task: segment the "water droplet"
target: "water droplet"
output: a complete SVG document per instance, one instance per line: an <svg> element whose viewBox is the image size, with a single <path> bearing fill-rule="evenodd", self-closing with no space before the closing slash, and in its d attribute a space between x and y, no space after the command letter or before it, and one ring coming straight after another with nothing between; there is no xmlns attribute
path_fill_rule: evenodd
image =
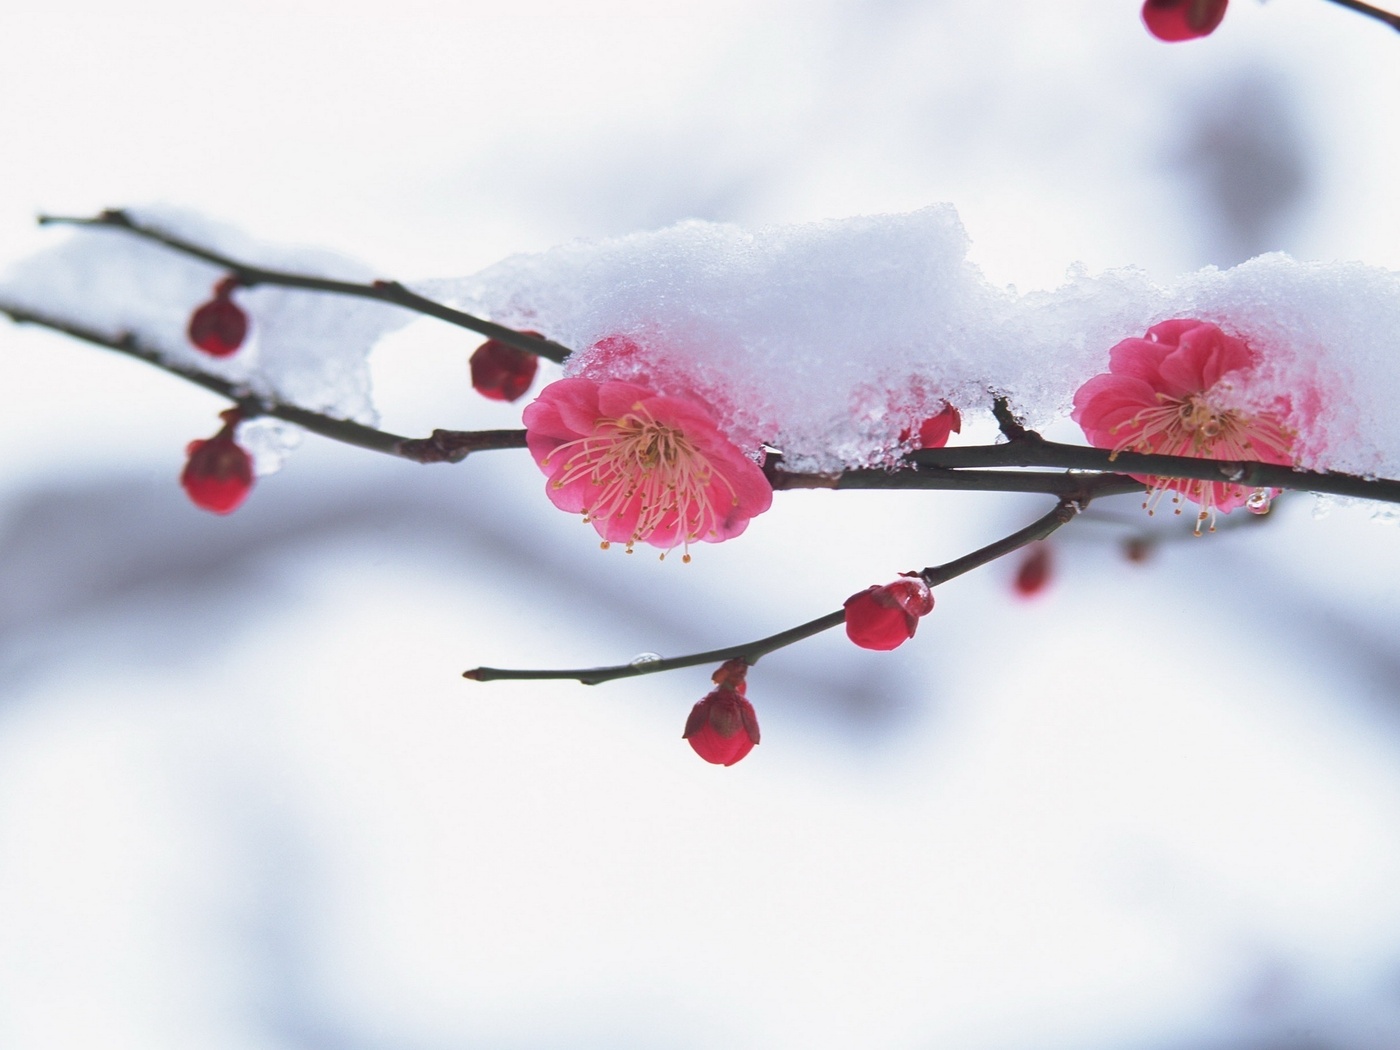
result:
<svg viewBox="0 0 1400 1050"><path fill-rule="evenodd" d="M635 656L629 661L629 665L634 667L643 666L654 663L660 662L662 658L660 654L652 652L644 652Z"/></svg>
<svg viewBox="0 0 1400 1050"><path fill-rule="evenodd" d="M1261 515L1269 512L1273 498L1267 489L1260 488L1254 490L1246 500L1246 507L1252 513Z"/></svg>

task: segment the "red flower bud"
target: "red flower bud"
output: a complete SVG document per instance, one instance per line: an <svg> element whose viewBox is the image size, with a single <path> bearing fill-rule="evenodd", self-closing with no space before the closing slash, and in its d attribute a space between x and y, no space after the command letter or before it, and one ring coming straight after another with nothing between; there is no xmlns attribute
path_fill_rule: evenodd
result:
<svg viewBox="0 0 1400 1050"><path fill-rule="evenodd" d="M848 598L844 604L847 636L858 646L873 650L886 651L894 649L913 636L919 619L933 609L934 599L926 582L917 574L905 574L888 585L875 585Z"/></svg>
<svg viewBox="0 0 1400 1050"><path fill-rule="evenodd" d="M231 298L232 291L239 286L235 278L225 278L215 287L214 298L200 306L192 315L188 327L188 336L192 344L202 351L214 357L224 357L232 354L240 348L246 338L248 327L248 316Z"/></svg>
<svg viewBox="0 0 1400 1050"><path fill-rule="evenodd" d="M916 447L923 449L935 449L945 447L952 433L961 433L961 417L957 409L945 401L944 406L939 413L924 420L918 427L918 443ZM899 440L904 442L909 440L914 431L908 427L900 431Z"/></svg>
<svg viewBox="0 0 1400 1050"><path fill-rule="evenodd" d="M712 676L718 687L695 705L687 721L683 735L697 754L707 762L729 766L744 758L761 739L753 707L743 695L746 689L744 677L748 666L743 660L729 660Z"/></svg>
<svg viewBox="0 0 1400 1050"><path fill-rule="evenodd" d="M490 399L510 402L519 399L530 388L538 368L538 356L494 339L480 345L470 358L471 383L477 392ZM542 338L538 332L525 331L521 334Z"/></svg>
<svg viewBox="0 0 1400 1050"><path fill-rule="evenodd" d="M935 449L945 447L952 433L961 433L961 417L957 409L950 404L945 403L945 407L937 414L923 421L919 429L919 437L920 447L926 449Z"/></svg>
<svg viewBox="0 0 1400 1050"><path fill-rule="evenodd" d="M240 417L235 409L222 414L227 423L213 438L191 442L187 448L188 459L180 478L181 484L191 501L200 508L219 514L229 514L244 502L253 485L252 461L249 454L234 441L233 433Z"/></svg>
<svg viewBox="0 0 1400 1050"><path fill-rule="evenodd" d="M1145 0L1142 10L1142 18L1150 32L1158 39L1169 42L1175 42L1204 37L1216 29L1224 17L1229 0Z"/></svg>
<svg viewBox="0 0 1400 1050"><path fill-rule="evenodd" d="M1052 563L1049 544L1039 542L1030 547L1021 563L1014 581L1014 589L1022 598L1033 598L1046 588L1052 578Z"/></svg>

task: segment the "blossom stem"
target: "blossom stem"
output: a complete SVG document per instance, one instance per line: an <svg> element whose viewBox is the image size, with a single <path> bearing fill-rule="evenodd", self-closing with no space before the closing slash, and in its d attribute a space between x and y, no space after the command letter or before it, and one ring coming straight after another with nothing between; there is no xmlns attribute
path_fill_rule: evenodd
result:
<svg viewBox="0 0 1400 1050"><path fill-rule="evenodd" d="M511 669L480 667L464 672L462 677L476 681L519 680L575 680L588 685L734 659L753 665L765 655L842 624L846 620L844 608L770 636L737 645L673 658L586 669L553 670ZM1070 499L1061 499L1054 509L1024 528L953 561L921 570L920 574L932 588L1048 536L1078 515L1086 503Z"/></svg>
<svg viewBox="0 0 1400 1050"><path fill-rule="evenodd" d="M571 352L568 347L482 319L422 296L396 281L377 280L367 284L330 279L263 268L236 259L139 222L120 209L109 209L93 217L38 216L40 225L66 225L115 229L159 243L170 249L210 263L236 276L240 284L248 287L267 284L376 300L437 318L556 362L562 362Z"/></svg>
<svg viewBox="0 0 1400 1050"><path fill-rule="evenodd" d="M52 318L0 301L0 312L18 324L31 324L56 331L82 341L123 353L226 398L238 406L246 420L260 415L278 418L337 441L421 463L458 462L474 451L526 447L524 430L501 430L468 432L435 430L429 438L409 438L345 419L336 418L253 393L249 389L213 373L169 361L128 332L115 337L74 323Z"/></svg>

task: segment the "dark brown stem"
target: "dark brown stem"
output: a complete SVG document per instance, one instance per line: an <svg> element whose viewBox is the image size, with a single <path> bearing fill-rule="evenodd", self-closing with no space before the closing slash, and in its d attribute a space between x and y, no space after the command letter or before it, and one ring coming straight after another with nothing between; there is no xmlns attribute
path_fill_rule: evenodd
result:
<svg viewBox="0 0 1400 1050"><path fill-rule="evenodd" d="M753 665L763 656L839 625L845 621L845 610L841 609L770 636L741 644L678 657L587 669L553 670L527 670L480 667L464 672L462 677L476 681L519 680L575 680L588 685L734 659ZM951 562L923 569L920 574L932 588L1046 537L1071 520L1082 510L1084 503L1063 498L1053 510L1017 532Z"/></svg>
<svg viewBox="0 0 1400 1050"><path fill-rule="evenodd" d="M764 471L775 490L816 489L861 490L931 490L1042 493L1068 498L1088 498L1143 490L1143 484L1123 474L1098 472L1077 474L1065 472L920 468L893 470L850 470L833 474L809 474L787 473L780 469Z"/></svg>
<svg viewBox="0 0 1400 1050"><path fill-rule="evenodd" d="M459 462L473 452L491 450L521 448L526 447L526 432L522 430L458 431L435 429L428 439L402 439L396 447L396 454L420 463Z"/></svg>
<svg viewBox="0 0 1400 1050"><path fill-rule="evenodd" d="M375 281L367 284L335 280L262 268L233 258L136 221L121 210L111 209L92 217L38 216L40 225L65 225L112 228L159 243L170 249L210 263L235 275L242 286L267 284L376 300L437 318L557 362L562 362L571 352L568 348L549 340L526 334L436 302L413 292L396 281Z"/></svg>
<svg viewBox="0 0 1400 1050"><path fill-rule="evenodd" d="M1062 499L1052 511L1020 530L951 562L923 569L920 574L929 585L933 587L1014 552L1031 543L1044 539L1072 520L1086 508L1088 500Z"/></svg>
<svg viewBox="0 0 1400 1050"><path fill-rule="evenodd" d="M458 462L473 451L525 447L524 430L464 432L437 430L427 439L412 439L348 420L336 418L264 397L213 373L168 361L155 350L143 345L130 333L116 337L0 302L0 312L16 323L38 325L88 343L123 353L224 397L238 405L244 417L269 416L293 423L317 434L355 446L422 463Z"/></svg>
<svg viewBox="0 0 1400 1050"><path fill-rule="evenodd" d="M1361 0L1330 0L1334 3L1383 22L1400 32L1400 14L1396 14L1385 11Z"/></svg>
<svg viewBox="0 0 1400 1050"><path fill-rule="evenodd" d="M1363 477L1349 474L1306 470L1251 461L1228 461L1108 450L1046 441L1037 438L998 445L922 450L909 454L905 459L917 465L960 474L963 467L987 468L1025 466L1071 470L1128 472L1169 478L1191 479L1253 487L1300 490L1388 502L1400 502L1400 480ZM843 481L841 485L823 487L881 487Z"/></svg>

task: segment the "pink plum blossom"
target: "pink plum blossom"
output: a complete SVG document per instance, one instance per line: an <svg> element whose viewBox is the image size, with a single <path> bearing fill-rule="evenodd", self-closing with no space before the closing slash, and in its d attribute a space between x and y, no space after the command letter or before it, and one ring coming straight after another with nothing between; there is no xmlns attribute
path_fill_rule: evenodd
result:
<svg viewBox="0 0 1400 1050"><path fill-rule="evenodd" d="M602 537L604 549L613 542L624 542L629 553L638 541L669 550L682 546L686 562L690 543L720 541L742 534L750 519L771 507L772 489L761 468L721 433L705 406L696 400L658 395L643 385L621 381L568 378L547 385L523 414L529 451L548 478L546 493L558 508L583 515Z"/></svg>
<svg viewBox="0 0 1400 1050"><path fill-rule="evenodd" d="M1238 408L1238 395L1246 388L1259 357L1243 340L1225 333L1216 325L1192 319L1172 319L1151 327L1144 338L1127 338L1110 349L1110 372L1091 377L1075 394L1073 415L1091 444L1117 453L1125 451L1292 465L1295 433L1284 423L1292 407L1287 398L1277 398L1267 410ZM1200 506L1197 527L1240 506L1262 510L1279 490L1254 489L1239 484L1132 474L1150 488L1149 510L1165 492L1174 492L1174 503L1184 497Z"/></svg>

